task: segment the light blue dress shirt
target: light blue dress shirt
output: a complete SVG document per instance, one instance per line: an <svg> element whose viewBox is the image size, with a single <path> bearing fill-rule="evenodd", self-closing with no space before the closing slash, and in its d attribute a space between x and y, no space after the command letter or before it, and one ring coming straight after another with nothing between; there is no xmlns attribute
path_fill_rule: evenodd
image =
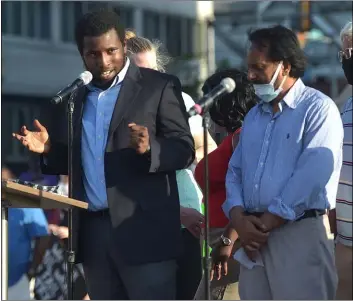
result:
<svg viewBox="0 0 353 301"><path fill-rule="evenodd" d="M295 84L279 104L280 110L274 115L270 104L260 103L251 110L245 118L239 143L231 158L226 178L226 188L227 196L222 208L228 217L231 209L236 206L240 206L251 212L261 212L268 211L288 220L295 220L304 214L304 210L334 208L342 160L343 126L338 109L333 101L329 97L318 91L304 85L299 78Z"/></svg>
<svg viewBox="0 0 353 301"><path fill-rule="evenodd" d="M124 67L117 76L111 86L106 90L102 90L92 85L88 85L89 92L85 103L82 120L82 151L83 183L85 191L85 198L89 205L89 210L96 211L108 208L106 188L104 164L104 157L110 123L116 102L119 95L120 89L130 63L128 58Z"/></svg>

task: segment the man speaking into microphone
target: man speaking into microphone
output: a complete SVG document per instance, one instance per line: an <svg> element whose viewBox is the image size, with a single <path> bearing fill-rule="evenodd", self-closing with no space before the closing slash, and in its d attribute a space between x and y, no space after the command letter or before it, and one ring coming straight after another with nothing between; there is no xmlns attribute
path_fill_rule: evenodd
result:
<svg viewBox="0 0 353 301"><path fill-rule="evenodd" d="M77 262L82 260L90 299L175 299L176 260L181 248L179 205L175 171L186 167L193 163L195 152L181 93L181 84L176 77L136 66L126 57L125 32L116 13L108 10L102 10L84 15L77 24L75 33L77 46L86 68L94 76L91 83L76 90L75 109L73 116L73 198L88 201L89 211L75 212L73 236ZM44 126L37 120L34 124L36 128L33 132L23 126L20 134L12 134L30 151L42 154L42 167L44 172L52 174L67 174L68 155L66 131L67 127L67 98L54 107L50 122Z"/></svg>

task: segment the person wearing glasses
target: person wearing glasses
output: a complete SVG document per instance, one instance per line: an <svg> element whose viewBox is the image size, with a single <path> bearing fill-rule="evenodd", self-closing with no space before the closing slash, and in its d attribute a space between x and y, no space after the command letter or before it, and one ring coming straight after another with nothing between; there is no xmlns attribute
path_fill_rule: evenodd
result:
<svg viewBox="0 0 353 301"><path fill-rule="evenodd" d="M336 295L336 299L341 300L353 300L352 283L352 268L353 262L352 241L353 237L352 230L352 196L353 192L352 187L352 150L353 152L352 143L353 139L352 126L352 114L353 112L352 97L350 97L345 104L341 113L344 129L343 154L343 163L341 171L336 201L336 209L330 212L330 218L331 228L336 237L336 246L335 250L336 260L336 264L339 281ZM342 50L338 53L348 84L353 86L353 75L352 52L353 41L352 36L352 22L348 22L342 29L340 36L342 44Z"/></svg>

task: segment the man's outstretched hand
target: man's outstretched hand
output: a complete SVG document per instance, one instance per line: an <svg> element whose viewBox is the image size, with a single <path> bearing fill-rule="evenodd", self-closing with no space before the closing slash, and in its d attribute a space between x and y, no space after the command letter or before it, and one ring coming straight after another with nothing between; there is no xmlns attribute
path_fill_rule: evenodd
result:
<svg viewBox="0 0 353 301"><path fill-rule="evenodd" d="M32 152L38 153L40 154L44 153L48 153L50 149L49 135L46 128L36 119L33 124L34 124L35 130L33 131L29 131L26 126L22 126L20 134L14 133L12 133L13 138L14 137L22 143L26 148Z"/></svg>

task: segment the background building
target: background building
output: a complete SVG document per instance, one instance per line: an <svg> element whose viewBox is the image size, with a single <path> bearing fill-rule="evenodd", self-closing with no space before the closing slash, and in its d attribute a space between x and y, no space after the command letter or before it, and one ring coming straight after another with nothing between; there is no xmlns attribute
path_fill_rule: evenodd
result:
<svg viewBox="0 0 353 301"><path fill-rule="evenodd" d="M84 68L74 42L74 27L78 18L84 13L98 7L113 7L119 14L125 27L135 29L137 33L152 39L157 39L162 42L173 59L167 71L176 74L181 80L185 90L189 90L205 79L214 61L214 49L213 42L207 29L207 20L213 17L213 1L140 1L128 0L130 1L90 2L66 1L1 1L2 64L2 160L9 163L23 163L27 161L26 150L10 136L13 131L18 131L23 124L30 125L35 117L39 116L41 106L49 100L49 98L76 78Z"/></svg>

